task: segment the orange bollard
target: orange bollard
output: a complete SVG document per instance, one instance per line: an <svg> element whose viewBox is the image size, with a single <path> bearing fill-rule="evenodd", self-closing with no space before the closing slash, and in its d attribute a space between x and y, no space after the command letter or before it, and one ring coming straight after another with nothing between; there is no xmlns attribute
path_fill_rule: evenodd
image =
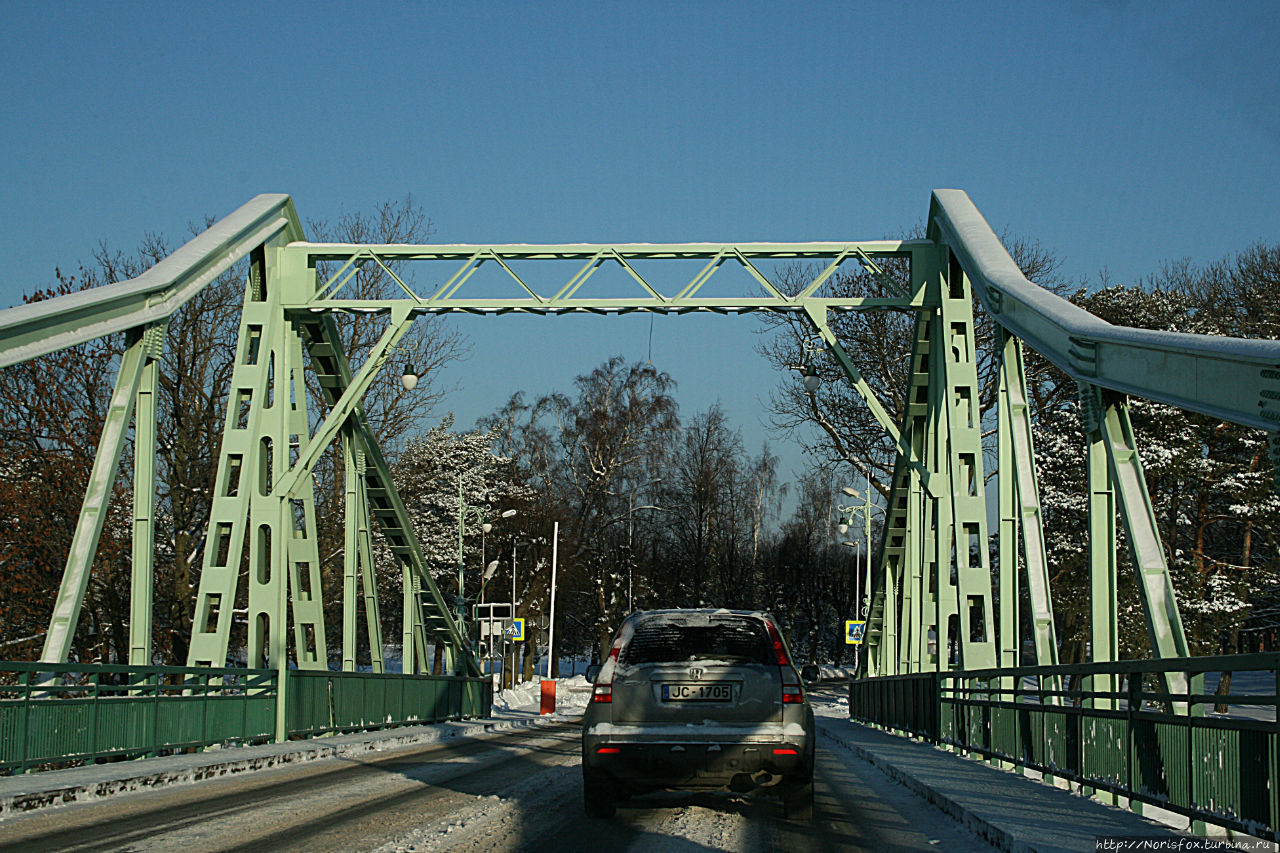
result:
<svg viewBox="0 0 1280 853"><path fill-rule="evenodd" d="M540 686L541 690L540 697L540 715L553 714L555 710L556 684L555 680L542 680Z"/></svg>

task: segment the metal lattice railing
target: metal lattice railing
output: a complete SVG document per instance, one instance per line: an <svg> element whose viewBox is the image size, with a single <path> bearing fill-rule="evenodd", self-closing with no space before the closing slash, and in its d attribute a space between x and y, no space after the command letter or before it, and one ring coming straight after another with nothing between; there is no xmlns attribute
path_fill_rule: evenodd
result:
<svg viewBox="0 0 1280 853"><path fill-rule="evenodd" d="M492 703L492 681L488 678L422 675L392 675L356 672L299 671L289 673L287 685L288 696L288 727L290 736L311 736L328 732L364 730L487 715Z"/></svg>
<svg viewBox="0 0 1280 853"><path fill-rule="evenodd" d="M224 743L249 743L273 739L275 730L276 672L229 668L147 667L3 662L0 671L0 769L19 772L51 765L90 763L104 758L149 756Z"/></svg>
<svg viewBox="0 0 1280 853"><path fill-rule="evenodd" d="M98 665L0 662L0 774L95 762L103 759L148 757L216 745L260 743L277 739L277 670L230 668ZM486 679L451 676L408 676L290 670L286 678L289 737L309 736L330 731L355 731L486 715L492 701L492 687Z"/></svg>
<svg viewBox="0 0 1280 853"><path fill-rule="evenodd" d="M1138 803L1148 803L1191 818L1271 840L1280 840L1280 726L1277 722L1277 694L1280 653L923 673L857 680L850 683L850 713L854 719L920 737L981 759L1030 769ZM1233 671L1233 689L1222 694L1204 692L1204 675ZM1176 673L1189 690L1170 693L1165 686Z"/></svg>

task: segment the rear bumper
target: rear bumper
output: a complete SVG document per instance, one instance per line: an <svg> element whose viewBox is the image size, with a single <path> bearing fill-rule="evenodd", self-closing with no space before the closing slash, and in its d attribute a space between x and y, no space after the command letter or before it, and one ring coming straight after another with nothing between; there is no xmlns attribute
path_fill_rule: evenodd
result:
<svg viewBox="0 0 1280 853"><path fill-rule="evenodd" d="M700 787L717 788L729 786L741 777L756 777L756 782L807 781L812 775L812 745L806 737L767 742L721 743L701 741L672 741L634 740L603 737L584 738L582 763L586 775L611 779L619 782L658 787L696 788Z"/></svg>

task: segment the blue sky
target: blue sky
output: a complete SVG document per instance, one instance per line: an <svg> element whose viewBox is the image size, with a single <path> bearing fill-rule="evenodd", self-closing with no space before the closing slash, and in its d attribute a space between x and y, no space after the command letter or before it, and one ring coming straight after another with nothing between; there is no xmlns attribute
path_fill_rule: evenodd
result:
<svg viewBox="0 0 1280 853"><path fill-rule="evenodd" d="M1280 234L1280 6L1273 2L1158 3L381 3L51 4L10 1L0 6L0 24L9 37L0 59L0 253L5 261L0 307L52 281L54 267L73 268L102 240L128 251L150 230L179 237L190 221L225 214L259 192L289 192L304 219L325 220L411 194L435 220L437 242L646 242L873 239L901 234L923 220L933 187L964 188L995 227L1039 240L1065 258L1068 275L1093 281L1104 266L1117 281L1133 280L1180 256L1204 262ZM461 386L449 403L466 426L520 388L532 394L562 387L612 354L646 358L649 322L641 317L466 320L474 355L448 377ZM756 354L750 318L657 318L652 361L675 377L686 416L720 400L753 449L765 438L760 401L780 379ZM774 441L790 468L802 464L790 444Z"/></svg>

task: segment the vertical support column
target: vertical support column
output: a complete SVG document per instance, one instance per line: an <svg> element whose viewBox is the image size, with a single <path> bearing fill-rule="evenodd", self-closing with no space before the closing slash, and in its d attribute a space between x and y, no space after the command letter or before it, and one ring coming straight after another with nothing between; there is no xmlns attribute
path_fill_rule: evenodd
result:
<svg viewBox="0 0 1280 853"><path fill-rule="evenodd" d="M897 673L911 673L919 670L920 657L922 609L922 585L924 574L925 551L929 545L923 533L923 509L919 486L919 476L909 468L905 474L908 499L906 518L906 529L907 533L900 574L899 611L900 615L897 626Z"/></svg>
<svg viewBox="0 0 1280 853"><path fill-rule="evenodd" d="M381 675L385 670L378 589L371 539L369 501L366 477L366 458L361 451L357 456L358 489L357 493L358 505L357 519L359 526L358 536L365 618L372 671Z"/></svg>
<svg viewBox="0 0 1280 853"><path fill-rule="evenodd" d="M163 349L168 323L150 325L142 335L146 356L137 392L135 414L134 512L133 524L129 635L129 662L131 666L149 666L152 662L152 640L153 608L155 476L157 401L159 362Z"/></svg>
<svg viewBox="0 0 1280 853"><path fill-rule="evenodd" d="M1081 383L1080 392L1082 423L1086 438L1089 540L1088 553L1090 572L1090 635L1093 663L1119 660L1118 635L1116 509L1097 390ZM1111 708L1115 705L1110 699L1095 707ZM1114 690L1116 686L1112 682L1107 689Z"/></svg>
<svg viewBox="0 0 1280 853"><path fill-rule="evenodd" d="M1119 659L1118 636L1116 508L1109 466L1099 398L1096 389L1081 382L1079 391L1081 417L1086 443L1088 506L1088 555L1090 575L1090 629L1091 663L1113 662ZM1091 694L1095 691L1118 692L1118 679L1113 675L1091 675L1084 678L1084 688ZM1086 703L1087 707L1108 710L1116 708L1119 702L1109 697L1101 698L1091 695ZM1117 806L1120 798L1114 793L1095 790L1092 795Z"/></svg>
<svg viewBox="0 0 1280 853"><path fill-rule="evenodd" d="M273 368L272 341L282 319L269 301L265 248L261 247L250 253L250 262L211 509L188 652L187 666L223 666L226 660L246 538L249 543L248 581L251 601L248 630L248 666L258 668L266 666L266 640L273 605L261 606L261 593L255 598L253 589L269 586L275 513L262 505L272 470L279 471L274 461L273 441L263 427L264 402L273 391L270 383Z"/></svg>
<svg viewBox="0 0 1280 853"><path fill-rule="evenodd" d="M906 507L902 506L900 515L892 516L886 524L887 533L882 542L879 570L886 592L875 594L869 616L868 646L870 670L880 672L888 660L897 661L899 666L910 660L919 661L919 654L912 650L919 646L920 624L909 616L910 607L919 607L921 599L919 564L904 561L912 552L906 543L905 524ZM901 465L895 469L893 495L905 488L905 466L911 468L917 478L923 472L918 452L913 450L906 432L900 433L885 409L861 375L829 327L825 309L806 305L805 312L857 393L863 398L873 416L897 445ZM918 284L921 279L913 258L912 271L913 285ZM899 602L888 590L900 585L902 598ZM888 658L880 651L890 649Z"/></svg>
<svg viewBox="0 0 1280 853"><path fill-rule="evenodd" d="M1136 572L1153 658L1189 657L1189 649L1167 563L1129 416L1127 399L1122 395L1093 387L1088 390L1094 401L1107 458L1111 483L1115 491ZM1201 692L1197 682L1202 682L1202 675L1189 680L1183 673L1168 673L1164 677L1166 691L1172 693ZM1187 712L1187 702L1174 702L1174 709L1180 712ZM1196 706L1196 713L1203 713L1202 706Z"/></svg>
<svg viewBox="0 0 1280 853"><path fill-rule="evenodd" d="M878 672L883 674L921 671L930 657L930 620L935 612L936 587L930 567L936 565L932 527L935 511L930 499L934 469L928 464L932 438L929 401L934 343L931 338L933 330L927 311L921 311L916 317L906 398L897 442L898 448L878 563L885 583L879 609L873 605L869 635L879 639ZM912 290L922 302L926 296L929 263L922 264L912 255Z"/></svg>
<svg viewBox="0 0 1280 853"><path fill-rule="evenodd" d="M413 571L412 576L414 599L418 614L414 624L414 640L420 672L427 673L431 664L431 660L428 654L427 632L426 634L427 623L422 586L421 575ZM465 674L460 669L453 674Z"/></svg>
<svg viewBox="0 0 1280 853"><path fill-rule="evenodd" d="M324 620L319 551L312 479L309 471L297 486L282 495L288 502L290 524L287 531L289 587L291 593L295 654L299 669L327 670L327 646ZM291 323L286 322L284 329L286 335L283 380L282 415L287 430L280 436L288 441L287 465L292 469L306 451L310 438L301 336ZM293 269L285 280L286 287L310 287L300 298L305 298L314 288L314 271Z"/></svg>
<svg viewBox="0 0 1280 853"><path fill-rule="evenodd" d="M354 446L354 438L351 428L343 429L342 437L344 461L344 528L342 620L342 667L344 672L352 672L356 670L357 624L357 583L360 562L359 481L357 455L362 455Z"/></svg>
<svg viewBox="0 0 1280 853"><path fill-rule="evenodd" d="M1003 369L1000 373L997 412L998 476L999 529L998 534L999 584L1000 593L999 612L999 667L1004 668L1021 666L1021 630L1019 622L1020 603L1019 598L1017 561L1018 557L1018 529L1016 479L1014 475L1011 417L1005 402L1007 378ZM1014 678L1010 676L1002 680L1002 689L1012 689ZM1009 343L1006 338L1006 358Z"/></svg>
<svg viewBox="0 0 1280 853"><path fill-rule="evenodd" d="M1025 566L1033 634L1038 665L1049 666L1058 664L1057 639L1053 616L1049 575L1043 529L1043 521L1036 470L1033 438L1021 345L1017 339L1005 332L1000 371L1003 393L998 404L1007 419L1011 466L1008 472L1015 481L1015 504L1018 521L1022 534L1022 552Z"/></svg>
<svg viewBox="0 0 1280 853"><path fill-rule="evenodd" d="M945 492L941 486L931 489L936 494L951 494L951 535L955 565L959 668L975 669L995 667L996 660L989 563L981 430L971 292L969 282L955 258L942 248L938 262L940 275L935 277L939 305L934 336L935 350L946 381L931 394L932 402L946 414L950 480Z"/></svg>
<svg viewBox="0 0 1280 853"><path fill-rule="evenodd" d="M411 566L407 560L401 560L402 574L402 674L408 675L415 673L415 639L417 635L417 622L419 615L418 601L414 588Z"/></svg>
<svg viewBox="0 0 1280 853"><path fill-rule="evenodd" d="M946 345L946 338L940 322L935 298L930 324L931 353L928 390L929 408L925 419L924 454L934 492L932 497L925 498L925 522L920 528L930 565L931 606L927 612L935 635L934 669L940 671L951 668L952 633L959 634L959 598L954 547L954 508L950 450L950 420L947 414L945 358L942 350ZM959 653L959 636L955 645Z"/></svg>
<svg viewBox="0 0 1280 853"><path fill-rule="evenodd" d="M289 467L289 414L290 400L289 335L280 305L286 275L280 268L280 250L272 246L265 253L263 275L265 296L260 308L252 305L254 317L261 319L261 349L257 362L259 369L250 420L254 445L248 478L250 535L248 584L248 635L249 667L273 667L279 674L279 692L281 709L285 704L288 650L289 544L294 527L289 497L276 491L275 484ZM278 737L284 737L284 728L279 728Z"/></svg>
<svg viewBox="0 0 1280 853"><path fill-rule="evenodd" d="M287 533L291 525L291 512L287 496L275 499L276 515L275 529L277 533L271 541L268 557L273 583L270 588L274 596L269 634L266 638L270 665L276 670L277 693L276 698L276 742L287 742L290 704L289 697L287 624L289 596L286 567L289 559L289 551Z"/></svg>
<svg viewBox="0 0 1280 853"><path fill-rule="evenodd" d="M146 337L135 331L124 354L111 397L94 461L41 654L41 662L65 663L77 625L118 469L125 438L146 359Z"/></svg>

